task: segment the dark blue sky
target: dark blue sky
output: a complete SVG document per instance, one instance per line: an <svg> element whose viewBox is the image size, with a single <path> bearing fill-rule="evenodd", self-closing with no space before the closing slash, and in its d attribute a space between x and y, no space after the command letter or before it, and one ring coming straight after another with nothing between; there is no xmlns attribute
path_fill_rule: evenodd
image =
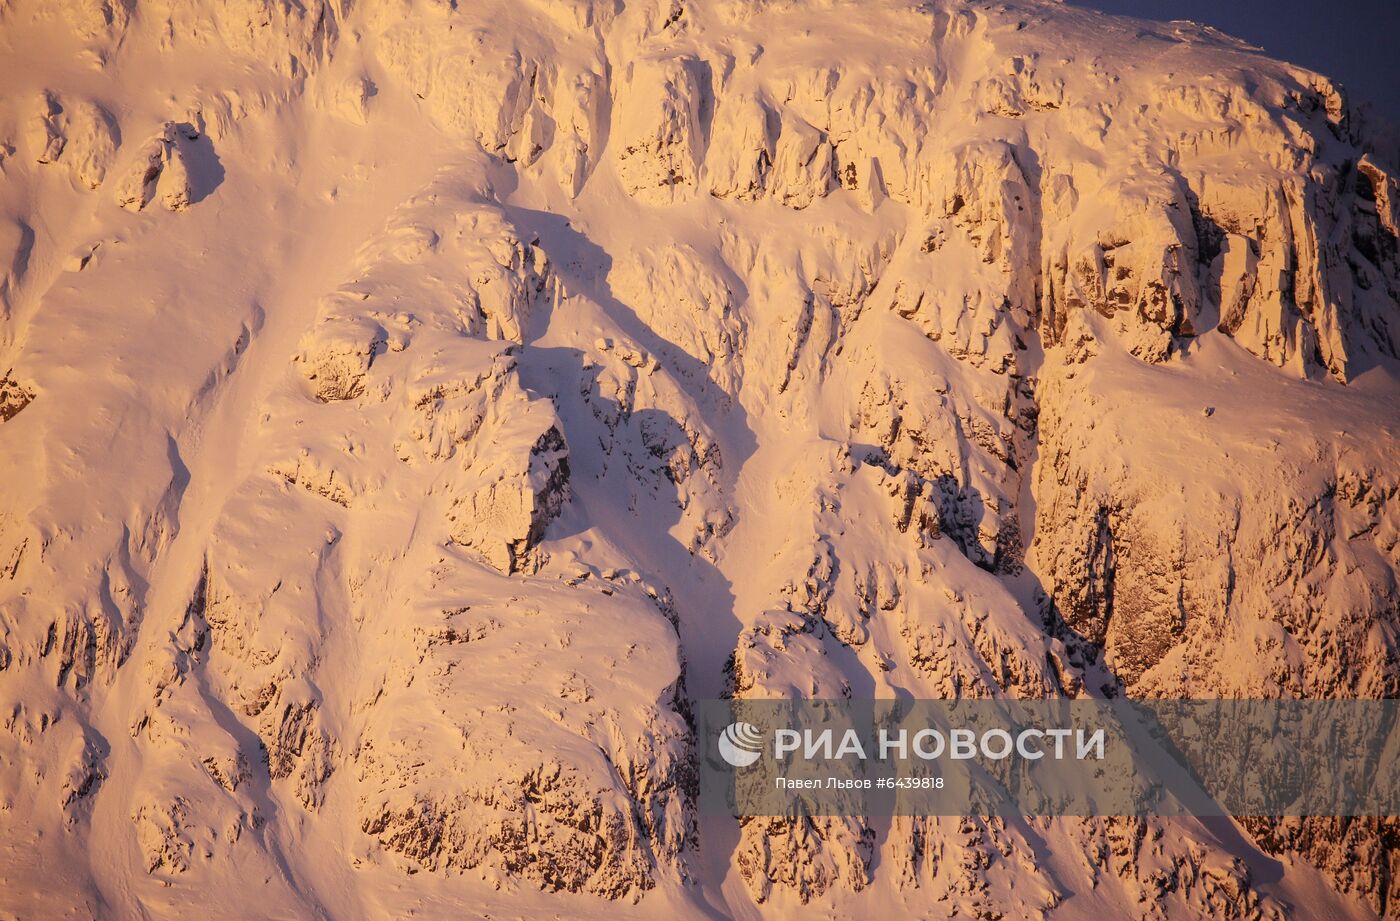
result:
<svg viewBox="0 0 1400 921"><path fill-rule="evenodd" d="M1187 19L1207 24L1267 49L1270 55L1321 72L1341 82L1353 101L1369 100L1395 123L1400 124L1400 0L1175 0L1071 0L1078 5L1113 13L1157 20Z"/></svg>

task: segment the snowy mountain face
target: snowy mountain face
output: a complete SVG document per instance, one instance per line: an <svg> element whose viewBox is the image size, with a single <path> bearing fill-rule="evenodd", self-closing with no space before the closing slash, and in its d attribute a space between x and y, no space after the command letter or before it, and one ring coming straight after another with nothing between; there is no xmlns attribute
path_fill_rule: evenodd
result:
<svg viewBox="0 0 1400 921"><path fill-rule="evenodd" d="M1110 18L1038 0L990 4L936 0L9 0L0 4L0 917L27 918L1322 918L1400 917L1400 825L1395 820L837 819L714 821L698 816L691 701L712 697L1392 697L1400 695L1400 282L1398 157L1326 81L1203 27Z"/></svg>

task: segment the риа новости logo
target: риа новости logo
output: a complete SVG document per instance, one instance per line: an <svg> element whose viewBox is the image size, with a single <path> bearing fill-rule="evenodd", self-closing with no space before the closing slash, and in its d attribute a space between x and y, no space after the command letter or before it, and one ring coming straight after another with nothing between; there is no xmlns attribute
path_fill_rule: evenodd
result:
<svg viewBox="0 0 1400 921"><path fill-rule="evenodd" d="M729 724L720 734L718 745L721 757L730 765L737 768L753 765L761 757L763 736L758 728L747 722L740 721Z"/></svg>

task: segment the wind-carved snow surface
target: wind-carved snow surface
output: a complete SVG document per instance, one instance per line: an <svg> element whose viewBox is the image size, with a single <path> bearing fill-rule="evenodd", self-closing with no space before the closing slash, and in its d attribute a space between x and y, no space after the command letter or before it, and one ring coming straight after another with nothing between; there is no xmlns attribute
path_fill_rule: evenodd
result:
<svg viewBox="0 0 1400 921"><path fill-rule="evenodd" d="M0 916L28 918L777 917L1172 918L1400 917L1395 820L699 819L690 701L699 697L1396 696L1400 610L1399 155L1328 82L1206 28L1108 18L1051 3L591 0L11 1L0 5L0 471Z"/></svg>

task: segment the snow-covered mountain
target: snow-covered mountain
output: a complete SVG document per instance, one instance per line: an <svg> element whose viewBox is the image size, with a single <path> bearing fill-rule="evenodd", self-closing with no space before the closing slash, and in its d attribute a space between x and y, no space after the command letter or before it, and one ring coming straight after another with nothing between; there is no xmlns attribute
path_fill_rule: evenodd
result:
<svg viewBox="0 0 1400 921"><path fill-rule="evenodd" d="M1396 820L842 819L715 821L698 817L691 701L717 696L1012 696L1393 697L1400 693L1400 149L1325 80L1203 26L1121 20L1038 0L3 0L0 15L0 918L1210 918L1400 918L1400 824Z"/></svg>

